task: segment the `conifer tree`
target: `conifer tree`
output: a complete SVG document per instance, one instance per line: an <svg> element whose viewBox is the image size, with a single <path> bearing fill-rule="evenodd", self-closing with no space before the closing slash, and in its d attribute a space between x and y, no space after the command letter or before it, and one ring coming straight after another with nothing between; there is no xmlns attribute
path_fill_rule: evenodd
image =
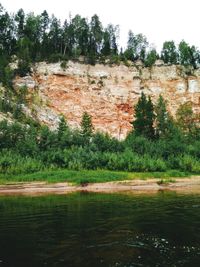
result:
<svg viewBox="0 0 200 267"><path fill-rule="evenodd" d="M166 102L162 96L160 95L158 99L157 103L155 107L156 119L156 133L157 137L162 138L166 138L169 133L171 127L172 120L170 115L167 110L166 106Z"/></svg>
<svg viewBox="0 0 200 267"><path fill-rule="evenodd" d="M58 128L58 137L60 137L67 131L68 127L65 119L63 115L62 117L61 115Z"/></svg>
<svg viewBox="0 0 200 267"><path fill-rule="evenodd" d="M136 135L142 135L150 139L152 139L155 137L155 133L154 128L153 126L155 117L154 113L154 109L153 104L150 97L149 96L148 100L144 93L142 93L141 97L140 97L136 106L135 107L135 120L133 121L134 131Z"/></svg>
<svg viewBox="0 0 200 267"><path fill-rule="evenodd" d="M70 132L69 126L68 126L64 117L65 116L61 116L60 118L57 134L58 144L61 148L65 148L69 140Z"/></svg>
<svg viewBox="0 0 200 267"><path fill-rule="evenodd" d="M84 112L82 117L81 124L81 133L84 138L89 139L90 139L91 135L92 137L93 131L93 127L91 117L87 112Z"/></svg>

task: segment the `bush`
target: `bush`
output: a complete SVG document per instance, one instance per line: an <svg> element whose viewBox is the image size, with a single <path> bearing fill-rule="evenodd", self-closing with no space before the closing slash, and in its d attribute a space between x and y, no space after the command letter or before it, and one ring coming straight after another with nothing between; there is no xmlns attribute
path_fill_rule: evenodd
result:
<svg viewBox="0 0 200 267"><path fill-rule="evenodd" d="M200 141L194 141L194 143L193 141L191 145L190 143L187 147L187 153L194 157L198 158L199 160L200 158Z"/></svg>
<svg viewBox="0 0 200 267"><path fill-rule="evenodd" d="M65 60L63 60L60 65L60 67L64 70L68 69L67 68L67 61Z"/></svg>
<svg viewBox="0 0 200 267"><path fill-rule="evenodd" d="M20 174L31 173L39 171L43 169L44 169L44 164L40 161L39 160L28 157L23 157L18 154L13 153L15 152L9 151L3 151L0 155L0 173L7 174L15 174L13 175Z"/></svg>
<svg viewBox="0 0 200 267"><path fill-rule="evenodd" d="M134 152L140 155L142 155L146 154L150 152L150 148L152 144L152 142L146 138L142 136L137 136L132 133L130 133L127 137L125 141L124 142L125 147L129 148Z"/></svg>
<svg viewBox="0 0 200 267"><path fill-rule="evenodd" d="M179 166L178 166L180 170L185 171L193 172L195 173L199 173L200 171L200 161L199 161L195 158L189 155L184 155L181 157L179 157Z"/></svg>
<svg viewBox="0 0 200 267"><path fill-rule="evenodd" d="M112 154L108 153L106 156L108 160L107 168L111 170L115 170L128 171L136 172L155 171L164 171L168 168L167 167L165 163L162 159L157 159L153 158L148 155L141 156L132 152L128 150L124 151L126 152Z"/></svg>
<svg viewBox="0 0 200 267"><path fill-rule="evenodd" d="M124 150L124 143L119 141L116 139L111 137L107 134L99 133L95 133L92 140L92 148L96 151L107 152L105 151L114 152L119 152Z"/></svg>
<svg viewBox="0 0 200 267"><path fill-rule="evenodd" d="M18 68L17 71L16 71L19 76L23 77L31 73L31 66L29 61L20 59L18 64Z"/></svg>

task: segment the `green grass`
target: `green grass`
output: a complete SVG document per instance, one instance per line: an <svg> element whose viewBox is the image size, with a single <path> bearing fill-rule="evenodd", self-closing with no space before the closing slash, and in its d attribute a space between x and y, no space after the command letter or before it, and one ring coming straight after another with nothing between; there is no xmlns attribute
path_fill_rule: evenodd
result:
<svg viewBox="0 0 200 267"><path fill-rule="evenodd" d="M139 173L121 172L101 170L94 171L88 170L75 171L64 169L66 170L47 170L39 172L28 174L12 175L0 174L0 184L5 184L21 182L44 181L51 183L62 182L69 182L75 184L79 184L96 183L100 182L119 181L124 180L141 179L145 180L150 178L154 178L167 179L173 177L187 177L191 174L187 173L174 170L170 170L165 172L153 172Z"/></svg>

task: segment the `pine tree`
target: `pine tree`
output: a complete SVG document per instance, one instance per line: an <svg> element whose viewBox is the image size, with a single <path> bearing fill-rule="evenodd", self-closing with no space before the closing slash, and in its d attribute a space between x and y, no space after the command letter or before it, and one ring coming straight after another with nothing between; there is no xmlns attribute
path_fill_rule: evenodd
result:
<svg viewBox="0 0 200 267"><path fill-rule="evenodd" d="M87 112L84 112L82 117L81 124L81 133L84 138L89 140L91 137L93 133L93 127L91 117Z"/></svg>
<svg viewBox="0 0 200 267"><path fill-rule="evenodd" d="M62 135L67 131L68 127L64 117L65 116L61 116L60 119L58 129L58 137L64 136Z"/></svg>
<svg viewBox="0 0 200 267"><path fill-rule="evenodd" d="M134 131L136 135L142 135L150 139L152 139L155 137L155 133L154 128L153 126L155 117L154 113L154 109L153 104L150 97L147 99L144 93L142 93L141 97L140 97L136 106L135 107L135 120L133 121Z"/></svg>
<svg viewBox="0 0 200 267"><path fill-rule="evenodd" d="M154 107L150 97L148 97L148 100L146 106L146 118L147 116L146 125L146 136L150 138L151 139L153 139L155 137L154 120L155 120Z"/></svg>
<svg viewBox="0 0 200 267"><path fill-rule="evenodd" d="M64 116L61 116L60 118L57 134L58 144L61 148L65 148L69 141L70 134L70 130L68 125L67 124L65 119Z"/></svg>
<svg viewBox="0 0 200 267"><path fill-rule="evenodd" d="M167 110L166 106L166 102L162 96L160 95L156 105L155 107L156 117L156 133L157 137L161 138L165 138L169 134L170 128L170 126L172 122L171 117Z"/></svg>

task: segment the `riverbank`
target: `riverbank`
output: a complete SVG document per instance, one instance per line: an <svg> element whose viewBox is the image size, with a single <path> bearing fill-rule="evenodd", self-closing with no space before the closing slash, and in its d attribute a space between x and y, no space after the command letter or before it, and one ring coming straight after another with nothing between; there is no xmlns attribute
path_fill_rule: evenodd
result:
<svg viewBox="0 0 200 267"><path fill-rule="evenodd" d="M81 170L77 171L65 169L51 170L47 169L39 172L35 172L27 174L0 174L0 184L5 184L21 182L43 182L54 183L67 182L72 183L78 185L84 185L90 183L100 183L116 181L131 180L139 179L140 180L144 180L153 178L164 179L169 179L177 177L189 177L192 175L189 173L183 172L176 170L170 170L163 172L123 172L119 171L99 170Z"/></svg>
<svg viewBox="0 0 200 267"><path fill-rule="evenodd" d="M200 176L192 176L188 178L158 179L158 178L144 180L138 179L131 180L117 181L98 183L92 183L79 185L75 185L71 183L67 182L58 183L36 182L20 182L12 184L8 184L0 185L0 195L31 195L56 194L65 194L75 192L82 192L80 191L88 192L111 193L115 193L120 192L137 194L144 193L156 193L159 191L166 190L179 192L184 193L200 193Z"/></svg>

